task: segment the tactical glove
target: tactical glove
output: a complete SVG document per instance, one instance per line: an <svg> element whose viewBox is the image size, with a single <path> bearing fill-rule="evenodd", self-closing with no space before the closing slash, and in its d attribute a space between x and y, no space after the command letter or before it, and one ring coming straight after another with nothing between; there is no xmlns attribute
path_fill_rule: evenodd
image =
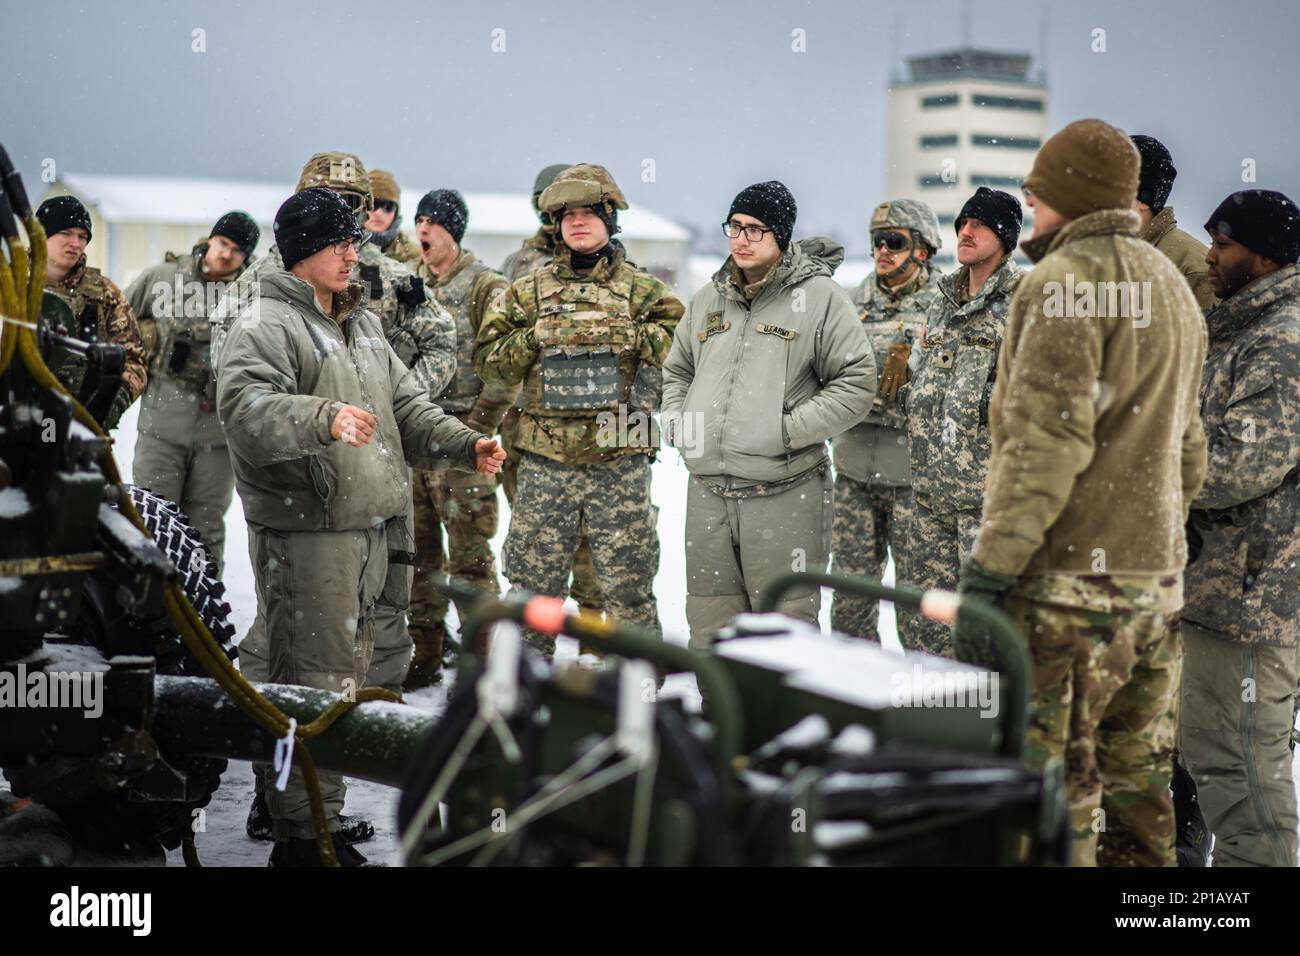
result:
<svg viewBox="0 0 1300 956"><path fill-rule="evenodd" d="M997 651L992 637L984 626L980 625L959 609L957 625L954 632L954 649L957 660L994 670L1001 670L1004 665ZM1016 577L998 574L984 568L972 557L968 557L962 564L959 575L958 594L964 598L975 598L994 608L1000 608L1007 593L1016 583Z"/></svg>
<svg viewBox="0 0 1300 956"><path fill-rule="evenodd" d="M116 427L120 419L132 403L133 400L129 392L125 387L119 388L105 417L103 425L105 432Z"/></svg>
<svg viewBox="0 0 1300 956"><path fill-rule="evenodd" d="M909 364L911 348L910 343L901 342L890 345L887 355L878 388L879 397L886 403L892 403L895 399L899 389L911 379Z"/></svg>

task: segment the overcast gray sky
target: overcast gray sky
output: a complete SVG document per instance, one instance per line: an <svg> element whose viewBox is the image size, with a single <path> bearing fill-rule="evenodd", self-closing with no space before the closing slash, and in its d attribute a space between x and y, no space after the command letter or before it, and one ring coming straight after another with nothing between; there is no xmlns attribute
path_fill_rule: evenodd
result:
<svg viewBox="0 0 1300 956"><path fill-rule="evenodd" d="M748 183L777 177L791 187L800 206L796 236L831 232L848 241L850 255L866 255L865 220L884 189L886 98L890 68L904 56L958 45L963 0L927 2L635 2L410 2L118 0L0 0L4 15L2 140L31 183L48 157L60 171L294 179L307 155L322 149L354 150L368 166L392 169L405 184L524 191L539 167L552 162L600 162L610 167L630 199L704 231L710 248L724 249L717 228L733 195ZM1219 199L1241 187L1242 159L1255 159L1258 184L1299 197L1300 4L1292 0L1100 0L970 0L975 45L1040 53L1042 10L1048 8L1046 66L1052 131L1080 116L1099 116L1130 131L1156 135L1170 148L1180 172L1171 200L1183 225L1195 233ZM1092 30L1106 29L1107 52L1092 53ZM794 29L806 31L806 53L790 49ZM206 52L194 52L193 30L205 30ZM655 182L640 177L646 159L655 160ZM497 29L504 30L504 52L492 50Z"/></svg>

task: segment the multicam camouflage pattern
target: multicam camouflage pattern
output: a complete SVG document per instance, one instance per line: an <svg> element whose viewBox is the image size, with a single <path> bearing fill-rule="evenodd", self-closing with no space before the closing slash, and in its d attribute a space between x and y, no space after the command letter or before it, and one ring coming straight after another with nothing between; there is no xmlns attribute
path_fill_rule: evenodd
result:
<svg viewBox="0 0 1300 956"><path fill-rule="evenodd" d="M508 281L513 282L550 262L555 253L556 245L555 229L551 227L542 227L532 236L524 240L519 249L509 255L502 264L501 271Z"/></svg>
<svg viewBox="0 0 1300 956"><path fill-rule="evenodd" d="M355 193L363 199L363 213L368 214L373 208L373 196L370 178L364 165L355 154L332 151L314 154L307 162L302 169L295 193L311 188L321 187L344 193Z"/></svg>
<svg viewBox="0 0 1300 956"><path fill-rule="evenodd" d="M504 278L475 257L471 251L464 249L445 275L435 276L422 261L416 273L430 288L434 298L453 318L456 324L457 348L457 369L451 382L436 400L445 410L458 413L476 412L472 427L489 434L495 433L517 390L497 388L485 390L473 363L477 335L489 306L502 304L507 286Z"/></svg>
<svg viewBox="0 0 1300 956"><path fill-rule="evenodd" d="M1024 580L1008 597L1003 609L1028 642L1035 673L1025 751L1025 762L1039 769L1051 761L1064 762L1073 839L1070 863L1082 866L1174 866L1175 817L1169 788L1176 742L1177 702L1182 654L1173 612L1164 611L1182 597L1177 576L1149 579L1108 576L1051 575Z"/></svg>
<svg viewBox="0 0 1300 956"><path fill-rule="evenodd" d="M861 483L843 474L837 474L834 487L834 510L832 534L833 571L878 581L882 579L889 550L893 550L896 582L911 584L914 579L908 556L912 550L905 531L912 506L911 489ZM879 604L876 600L835 591L832 596L831 627L838 632L879 642ZM907 623L901 610L898 615L898 631L901 639Z"/></svg>
<svg viewBox="0 0 1300 956"><path fill-rule="evenodd" d="M918 235L936 251L942 248L942 239L937 217L929 205L919 200L907 199L898 199L880 204L873 212L870 222L871 231L887 228L909 229Z"/></svg>
<svg viewBox="0 0 1300 956"><path fill-rule="evenodd" d="M143 393L147 382L147 361L137 320L126 298L120 289L97 269L87 266L84 255L63 280L53 284L47 283L46 288L65 302L71 309L74 327L56 329L60 334L92 342L106 342L122 346L125 356L122 384L132 402ZM54 370L62 382L76 395L85 372L84 359L73 359Z"/></svg>
<svg viewBox="0 0 1300 956"><path fill-rule="evenodd" d="M423 282L404 266L388 258L369 243L360 249L360 259L352 274L353 280L366 285L366 308L379 316L389 343L403 363L413 371L430 396L438 395L451 381L456 369L456 340L454 320L432 297ZM264 255L249 267L226 293L210 319L212 340L211 361L216 370L231 316L237 316L253 305L261 279L266 275L283 269L283 260L277 246L273 245Z"/></svg>
<svg viewBox="0 0 1300 956"><path fill-rule="evenodd" d="M1011 298L1023 274L1008 255L974 297L967 299L968 268L964 266L939 280L940 295L927 313L924 337L912 354L913 375L899 402L905 410L910 446L912 485L919 506L942 515L960 510L980 511L991 448L988 413ZM955 581L956 564L951 572Z"/></svg>
<svg viewBox="0 0 1300 956"><path fill-rule="evenodd" d="M1300 538L1295 521L1300 509L1300 332L1300 265L1292 264L1251 283L1211 312L1207 319L1210 341L1200 392L1202 418L1208 444L1208 468L1204 486L1193 502L1187 531L1191 559L1186 572L1187 600L1184 618L1235 641L1295 647L1300 629Z"/></svg>
<svg viewBox="0 0 1300 956"><path fill-rule="evenodd" d="M660 280L628 264L622 246L616 243L613 257L601 260L589 274L581 277L571 267L568 248L561 245L552 262L512 284L502 303L489 308L479 332L475 363L485 385L510 387L522 383L520 424L514 447L569 464L588 464L630 455L647 455L655 449L648 428L631 428L614 443L608 440L610 410L624 404L631 408L631 391L642 362L661 367L671 347L673 332L685 309ZM581 377L565 376L565 372L581 365L585 371Z"/></svg>
<svg viewBox="0 0 1300 956"><path fill-rule="evenodd" d="M578 164L561 171L541 194L538 200L538 210L552 216L562 210L584 207L604 203L613 208L624 210L628 208L625 197L606 167L594 164Z"/></svg>
<svg viewBox="0 0 1300 956"><path fill-rule="evenodd" d="M651 504L649 460L640 455L617 458L605 462L572 464L533 454L525 454L520 464L518 494L503 552L503 570L513 586L537 593L563 597L568 589L572 557L584 529L587 533L607 615L661 634L652 584L660 559L656 509ZM525 641L548 656L554 654L554 639L526 631Z"/></svg>
<svg viewBox="0 0 1300 956"><path fill-rule="evenodd" d="M415 571L408 614L411 637L418 645L429 635L444 631L449 599L433 586L436 575L449 574L480 590L495 595L500 592L491 542L498 529L497 483L493 477L441 469L435 471L412 471L415 508ZM444 527L447 541L443 543Z"/></svg>

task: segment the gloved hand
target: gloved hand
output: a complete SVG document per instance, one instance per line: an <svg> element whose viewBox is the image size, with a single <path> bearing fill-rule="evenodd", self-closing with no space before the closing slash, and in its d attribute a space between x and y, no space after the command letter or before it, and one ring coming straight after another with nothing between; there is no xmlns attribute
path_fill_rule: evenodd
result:
<svg viewBox="0 0 1300 956"><path fill-rule="evenodd" d="M1001 670L1003 665L992 638L987 629L977 624L959 609L957 626L954 631L954 650L957 660L994 670ZM972 557L968 557L963 563L959 572L958 593L963 598L973 597L995 608L1000 608L1007 593L1016 583L1016 577L995 573L983 567Z"/></svg>
<svg viewBox="0 0 1300 956"><path fill-rule="evenodd" d="M911 345L907 341L893 344L889 347L878 387L878 395L885 403L892 403L895 399L899 389L911 379L909 364Z"/></svg>
<svg viewBox="0 0 1300 956"><path fill-rule="evenodd" d="M128 390L120 386L107 413L103 425L106 432L116 427L120 419L132 403L132 399Z"/></svg>

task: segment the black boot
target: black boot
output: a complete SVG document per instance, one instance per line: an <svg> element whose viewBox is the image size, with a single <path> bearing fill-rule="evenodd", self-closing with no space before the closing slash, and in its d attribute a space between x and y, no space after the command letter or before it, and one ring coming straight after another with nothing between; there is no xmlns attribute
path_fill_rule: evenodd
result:
<svg viewBox="0 0 1300 956"><path fill-rule="evenodd" d="M270 867L322 867L322 863L316 840L308 838L276 840L268 862ZM338 832L332 834L334 849L341 867L353 867L367 865L366 858L343 840Z"/></svg>
<svg viewBox="0 0 1300 956"><path fill-rule="evenodd" d="M1176 828L1176 848L1177 862L1180 867L1206 867L1211 846L1211 835L1205 822L1199 803L1194 780L1180 762L1175 761L1171 787L1175 812Z"/></svg>
<svg viewBox="0 0 1300 956"><path fill-rule="evenodd" d="M260 841L269 842L273 840L273 821L262 793L256 793L246 821L246 832L249 838ZM364 843L375 836L374 826L364 818L340 814L338 835L348 844Z"/></svg>

